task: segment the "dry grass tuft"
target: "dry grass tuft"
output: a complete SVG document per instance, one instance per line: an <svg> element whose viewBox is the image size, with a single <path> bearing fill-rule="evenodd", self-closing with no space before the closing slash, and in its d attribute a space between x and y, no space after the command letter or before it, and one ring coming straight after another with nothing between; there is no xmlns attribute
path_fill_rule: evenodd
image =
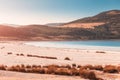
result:
<svg viewBox="0 0 120 80"><path fill-rule="evenodd" d="M47 72L45 73L50 74L54 74L58 67L59 69L59 66L57 65L49 65L48 68Z"/></svg>
<svg viewBox="0 0 120 80"><path fill-rule="evenodd" d="M120 73L120 66L118 66L117 69Z"/></svg>
<svg viewBox="0 0 120 80"><path fill-rule="evenodd" d="M5 65L0 65L0 70L6 70L7 66Z"/></svg>
<svg viewBox="0 0 120 80"><path fill-rule="evenodd" d="M101 65L95 65L94 68L96 70L103 71L103 66Z"/></svg>
<svg viewBox="0 0 120 80"><path fill-rule="evenodd" d="M94 72L90 71L83 69L85 70L80 70L79 73L80 71L80 76L86 79L94 80L98 80L98 79L95 74Z"/></svg>
<svg viewBox="0 0 120 80"><path fill-rule="evenodd" d="M27 57L33 57L40 58L53 59L57 59L57 57L55 57L43 56L35 55L27 54Z"/></svg>
<svg viewBox="0 0 120 80"><path fill-rule="evenodd" d="M18 55L23 56L25 55L21 53L21 54Z"/></svg>
<svg viewBox="0 0 120 80"><path fill-rule="evenodd" d="M74 64L72 64L72 67L75 68L77 66L74 62Z"/></svg>
<svg viewBox="0 0 120 80"><path fill-rule="evenodd" d="M101 51L96 51L96 53L105 53L107 52Z"/></svg>
<svg viewBox="0 0 120 80"><path fill-rule="evenodd" d="M63 65L59 67L61 68L66 68L71 69L71 65L67 64L69 65Z"/></svg>
<svg viewBox="0 0 120 80"><path fill-rule="evenodd" d="M106 65L103 70L104 72L109 73L118 73L117 67L112 65Z"/></svg>
<svg viewBox="0 0 120 80"><path fill-rule="evenodd" d="M67 68L57 68L57 71L56 69L55 74L60 75L68 75L68 76L72 75L71 71Z"/></svg>
<svg viewBox="0 0 120 80"><path fill-rule="evenodd" d="M78 64L77 68L81 68L83 66L79 65Z"/></svg>
<svg viewBox="0 0 120 80"><path fill-rule="evenodd" d="M9 55L14 54L11 52L6 53Z"/></svg>
<svg viewBox="0 0 120 80"><path fill-rule="evenodd" d="M79 70L78 70L75 68L71 68L70 70L73 76L79 76L80 74L79 75Z"/></svg>
<svg viewBox="0 0 120 80"><path fill-rule="evenodd" d="M65 60L72 60L68 57L65 57L64 61Z"/></svg>
<svg viewBox="0 0 120 80"><path fill-rule="evenodd" d="M86 65L81 67L82 69L93 70L95 68L91 65Z"/></svg>
<svg viewBox="0 0 120 80"><path fill-rule="evenodd" d="M31 68L31 65L26 65L26 68Z"/></svg>

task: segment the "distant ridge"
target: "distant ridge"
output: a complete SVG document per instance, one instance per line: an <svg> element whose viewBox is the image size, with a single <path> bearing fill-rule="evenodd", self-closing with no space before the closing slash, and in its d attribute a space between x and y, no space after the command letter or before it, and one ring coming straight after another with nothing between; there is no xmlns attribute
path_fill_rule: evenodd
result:
<svg viewBox="0 0 120 80"><path fill-rule="evenodd" d="M29 41L33 40L37 41L46 40L97 40L114 39L120 39L120 10L109 10L111 11L106 11L101 13L94 16L81 19L76 20L68 23L61 24L55 23L55 24L40 25L28 25L20 27L12 27L12 25L0 25L0 40L25 40ZM51 26L53 25L53 27L48 27Z"/></svg>
<svg viewBox="0 0 120 80"><path fill-rule="evenodd" d="M90 27L94 28L93 27L102 25L108 23L112 23L118 21L120 22L120 10L109 10L111 11L106 11L91 17L88 17L81 19L76 20L65 24L66 25L60 26L63 27L75 27L86 28L86 25L89 24L87 25L91 25L87 27L88 28L92 28Z"/></svg>
<svg viewBox="0 0 120 80"><path fill-rule="evenodd" d="M55 27L63 25L65 23L49 23L44 25L48 26Z"/></svg>

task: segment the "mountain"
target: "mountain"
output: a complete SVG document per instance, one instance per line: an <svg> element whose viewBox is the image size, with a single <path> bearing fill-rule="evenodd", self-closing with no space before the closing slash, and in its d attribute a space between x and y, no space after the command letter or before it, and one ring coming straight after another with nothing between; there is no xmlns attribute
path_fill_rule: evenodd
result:
<svg viewBox="0 0 120 80"><path fill-rule="evenodd" d="M65 23L49 23L47 24L46 25L46 26L57 27L57 26L61 26Z"/></svg>
<svg viewBox="0 0 120 80"><path fill-rule="evenodd" d="M39 40L37 41L44 40L97 40L114 39L120 39L120 10L112 10L110 11L106 11L94 16L81 19L76 20L68 23L65 23L59 26L55 27L50 27L47 25L28 25L24 26L14 27L11 25L0 25L0 40L32 40Z"/></svg>
<svg viewBox="0 0 120 80"><path fill-rule="evenodd" d="M77 28L75 27L84 28L94 28L96 26L105 25L103 24L112 23L118 21L117 23L120 22L120 10L113 10L109 11L103 12L99 14L92 17L89 17L81 19L76 20L65 24L60 27L74 27Z"/></svg>
<svg viewBox="0 0 120 80"><path fill-rule="evenodd" d="M94 16L81 19L76 20L65 24L59 27L63 27L76 28L85 28L91 30L89 29L93 30L93 31L96 35L97 36L101 34L102 34L106 37L104 38L111 39L120 39L120 10L109 10L111 11L106 11Z"/></svg>

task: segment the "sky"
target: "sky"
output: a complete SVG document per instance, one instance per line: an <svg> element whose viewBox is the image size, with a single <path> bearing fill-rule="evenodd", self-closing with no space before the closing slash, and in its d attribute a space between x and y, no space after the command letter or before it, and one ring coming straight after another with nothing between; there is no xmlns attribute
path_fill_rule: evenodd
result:
<svg viewBox="0 0 120 80"><path fill-rule="evenodd" d="M92 16L104 11L113 10L120 10L120 0L0 0L0 24L15 24L20 25L37 24L41 24L54 23L58 23L67 22L82 18Z"/></svg>

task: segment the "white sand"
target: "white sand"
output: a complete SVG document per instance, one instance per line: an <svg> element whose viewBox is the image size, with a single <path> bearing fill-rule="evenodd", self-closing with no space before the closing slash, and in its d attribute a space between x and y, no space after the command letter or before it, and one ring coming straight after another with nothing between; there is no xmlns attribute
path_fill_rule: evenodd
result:
<svg viewBox="0 0 120 80"><path fill-rule="evenodd" d="M112 64L119 65L120 63L120 52L110 51L103 51L107 53L96 53L96 50L89 50L73 49L67 49L63 48L65 49L59 48L45 48L32 46L23 44L22 42L6 42L4 43L0 43L0 64L12 65L19 64L38 64L42 65L53 64L70 64L74 63L83 65L88 64L103 64L101 65L108 64ZM35 58L31 58L26 56L28 54L43 56L57 57L59 59L55 60L51 59ZM68 57L72 60L71 61L67 61L63 59L66 57ZM20 54L21 53L25 54L25 56L20 56L16 56L16 54ZM11 52L14 54L10 55L6 54L9 52Z"/></svg>
<svg viewBox="0 0 120 80"><path fill-rule="evenodd" d="M25 73L14 72L4 71L0 71L0 80L85 80L87 79L83 79L78 76L78 77L65 76L53 75L43 74L39 74Z"/></svg>

